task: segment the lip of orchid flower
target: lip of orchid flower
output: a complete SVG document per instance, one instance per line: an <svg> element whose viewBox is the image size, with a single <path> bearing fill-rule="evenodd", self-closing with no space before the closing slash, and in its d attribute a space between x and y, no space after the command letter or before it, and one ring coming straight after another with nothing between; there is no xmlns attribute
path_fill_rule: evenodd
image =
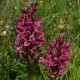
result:
<svg viewBox="0 0 80 80"><path fill-rule="evenodd" d="M35 17L34 16L36 9L37 11L36 6L38 3L34 3L30 2L30 4L25 4L24 2L24 6L27 7L27 10L22 10L22 14L21 12L20 17L18 20L18 23L16 29L17 27L16 33L17 31L17 34L15 38L16 39L15 48L16 54L17 52L19 56L19 54L23 56L25 53L26 55L27 56L22 58L25 58L29 56L29 58L30 58L34 60L38 60L42 55L42 51L37 52L39 51L38 50L40 47L41 46L45 44L45 39L43 31L42 33L41 23L43 22L40 18L36 20L34 20Z"/></svg>
<svg viewBox="0 0 80 80"><path fill-rule="evenodd" d="M40 58L40 60L44 65L46 69L50 71L51 75L53 76L52 79L53 80L55 80L56 76L61 75L63 75L65 70L66 70L66 64L69 63L69 56L71 56L70 48L71 44L69 42L65 42L64 39L64 33L62 33L59 37L53 40L51 41L53 42L49 42L48 49L45 53L44 56L46 53L47 57L46 55L47 58L46 59L44 58Z"/></svg>

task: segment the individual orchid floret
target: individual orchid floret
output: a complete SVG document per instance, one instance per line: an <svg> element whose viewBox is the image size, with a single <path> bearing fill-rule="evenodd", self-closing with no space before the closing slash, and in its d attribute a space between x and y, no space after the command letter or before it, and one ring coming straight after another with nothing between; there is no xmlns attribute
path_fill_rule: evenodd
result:
<svg viewBox="0 0 80 80"><path fill-rule="evenodd" d="M70 43L69 42L65 42L64 39L64 33L62 33L59 37L55 39L51 42L49 44L48 49L44 55L46 54L46 59L41 57L40 59L43 64L45 65L46 69L50 71L52 80L55 80L56 76L61 75L63 75L65 70L66 70L66 65L69 61L69 56L71 56L70 47Z"/></svg>

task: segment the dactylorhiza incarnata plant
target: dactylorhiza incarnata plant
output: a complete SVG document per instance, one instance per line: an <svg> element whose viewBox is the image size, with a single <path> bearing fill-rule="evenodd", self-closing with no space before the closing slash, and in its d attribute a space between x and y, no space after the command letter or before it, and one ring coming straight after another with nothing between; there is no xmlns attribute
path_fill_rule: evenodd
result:
<svg viewBox="0 0 80 80"><path fill-rule="evenodd" d="M17 30L17 36L15 37L16 39L15 50L16 48L16 53L19 54L21 59L23 59L23 60L28 62L29 64L31 59L32 60L36 61L41 55L41 51L42 52L40 48L41 45L44 45L45 41L44 42L45 37L44 39L44 33L42 31L41 26L42 20L41 19L35 20L35 18L34 14L37 9L36 8L37 3L30 3L29 5L25 4L25 5L27 8L27 10L22 10L22 14L21 12L20 17L18 20L17 28L16 32ZM40 53L40 54L36 54L39 53Z"/></svg>
<svg viewBox="0 0 80 80"><path fill-rule="evenodd" d="M36 70L36 65L38 65L38 60L40 57L41 55L42 57L42 51L40 47L40 46L44 45L45 41L43 40L45 40L44 33L42 31L41 26L42 20L40 18L36 20L35 19L35 14L34 14L37 9L36 8L37 3L32 3L31 1L29 5L25 4L24 4L27 8L27 10L22 10L22 14L21 12L20 17L18 20L17 28L16 32L17 32L16 41L15 46L16 52L20 57L20 61L28 62L26 63L28 64L30 69L29 68L29 72L31 76L31 78L30 76L31 80L35 80L37 79L36 76L36 72L35 68Z"/></svg>
<svg viewBox="0 0 80 80"><path fill-rule="evenodd" d="M31 70L30 69L31 73L31 80L37 80L36 75L37 77L35 70L37 64L38 66L38 60L42 61L40 62L44 64L46 69L50 71L52 79L53 80L55 79L57 75L63 75L65 70L66 70L66 65L69 61L69 58L67 58L71 55L70 52L70 43L68 42L64 42L64 33L61 34L58 38L53 40L53 41L49 43L48 50L45 52L42 51L40 47L45 44L45 40L44 33L43 34L41 26L42 20L40 18L36 20L35 17L36 6L39 3L34 3L30 2L29 6L28 4L24 4L27 8L27 10L22 10L22 13L20 14L20 18L18 19L17 30L16 29L17 35L15 37L16 40L15 45L15 50L17 54L18 56L19 54L20 60L21 61L23 61L27 63L27 66L29 63L29 66ZM45 55L47 56L46 59L42 57Z"/></svg>
<svg viewBox="0 0 80 80"><path fill-rule="evenodd" d="M62 33L59 37L55 39L51 42L49 44L48 49L44 55L46 55L46 59L42 57L43 58L40 58L42 63L45 65L46 69L50 71L51 75L51 80L55 80L58 75L62 76L63 74L64 76L64 72L67 68L66 65L69 61L69 58L67 57L71 56L70 47L70 43L68 42L64 42L64 33Z"/></svg>

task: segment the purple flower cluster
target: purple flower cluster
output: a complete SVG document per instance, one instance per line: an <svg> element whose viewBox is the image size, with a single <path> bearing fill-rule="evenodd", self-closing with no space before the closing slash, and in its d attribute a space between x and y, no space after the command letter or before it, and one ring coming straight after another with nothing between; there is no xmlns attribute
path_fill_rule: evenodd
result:
<svg viewBox="0 0 80 80"><path fill-rule="evenodd" d="M46 54L46 59L42 58L43 57L40 58L42 63L45 65L46 69L50 71L52 79L53 80L55 80L55 77L58 75L63 75L65 70L66 70L66 65L69 61L69 58L67 58L71 55L70 48L70 43L68 42L64 42L64 33L62 33L59 37L55 39L51 42L49 44L48 49L44 55Z"/></svg>
<svg viewBox="0 0 80 80"><path fill-rule="evenodd" d="M16 53L20 55L21 58L26 59L26 58L29 59L29 58L32 59L40 59L38 58L42 55L41 51L42 52L40 48L41 45L44 45L45 41L44 42L45 37L44 39L44 33L42 31L41 26L42 20L41 19L35 20L34 16L36 16L34 14L37 9L36 8L37 3L33 3L31 1L29 5L25 4L24 4L27 8L27 10L22 10L22 14L21 12L20 17L18 20L17 28L16 32L17 30L17 36L15 37L16 39L15 47L16 51Z"/></svg>
<svg viewBox="0 0 80 80"><path fill-rule="evenodd" d="M27 10L22 10L22 14L21 12L20 17L18 20L17 28L16 33L17 31L17 36L14 38L16 39L15 46L16 52L20 57L20 59L27 62L28 63L32 62L32 63L38 60L39 58L41 62L45 65L46 69L50 71L52 80L55 80L56 76L59 75L63 75L65 70L66 70L66 65L69 61L69 56L71 56L70 48L70 44L69 42L65 42L64 39L64 33L62 33L59 37L55 39L51 42L49 43L48 50L46 52L42 52L41 48L40 47L45 44L45 40L44 33L43 34L41 26L42 20L40 19L35 20L35 14L34 14L37 9L36 8L37 3L33 3L31 1L29 5L25 4L24 4L27 8ZM42 58L44 57L41 55L46 55L46 58Z"/></svg>

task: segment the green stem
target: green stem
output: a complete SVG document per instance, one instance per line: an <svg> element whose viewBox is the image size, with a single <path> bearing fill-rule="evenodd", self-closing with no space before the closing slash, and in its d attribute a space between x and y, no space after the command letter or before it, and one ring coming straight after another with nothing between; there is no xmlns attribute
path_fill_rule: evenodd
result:
<svg viewBox="0 0 80 80"><path fill-rule="evenodd" d="M30 65L29 68L30 76L30 80L37 80L37 74L36 65L32 65L34 66Z"/></svg>
<svg viewBox="0 0 80 80"><path fill-rule="evenodd" d="M37 76L38 75L34 74L32 75L30 80L37 80Z"/></svg>

